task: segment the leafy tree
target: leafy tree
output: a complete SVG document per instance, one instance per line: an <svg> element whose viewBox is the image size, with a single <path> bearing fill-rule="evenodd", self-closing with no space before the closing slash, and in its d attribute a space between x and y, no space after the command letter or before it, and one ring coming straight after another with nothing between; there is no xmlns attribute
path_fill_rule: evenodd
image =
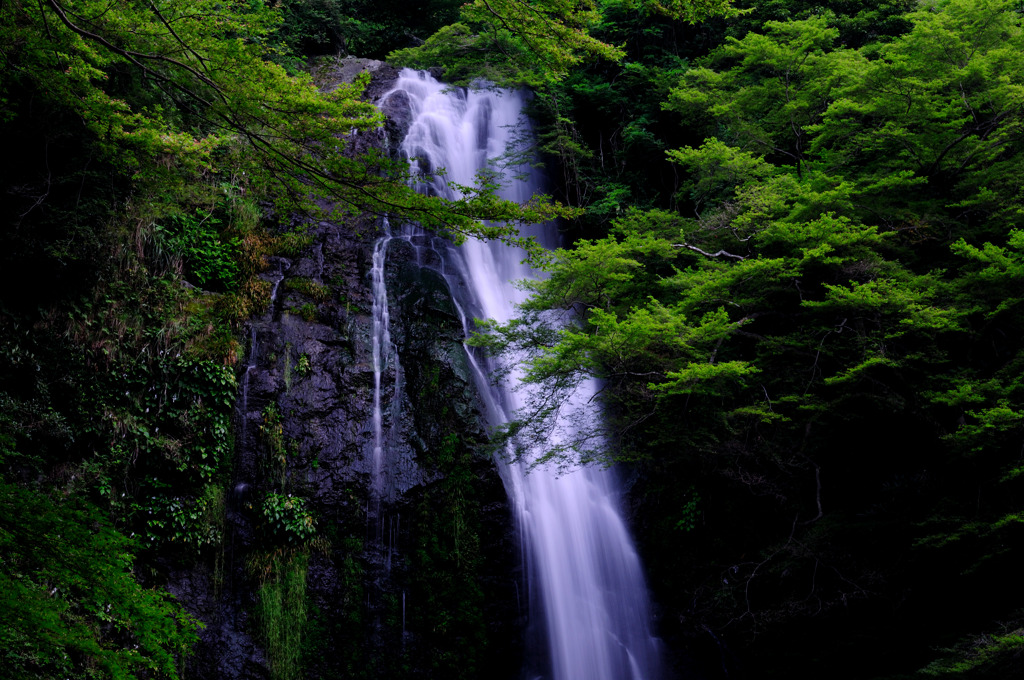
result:
<svg viewBox="0 0 1024 680"><path fill-rule="evenodd" d="M731 14L731 0L628 0L571 2L567 0L475 0L460 7L459 22L443 28L419 47L394 52L387 58L395 64L424 68L442 66L449 81L460 85L481 78L498 84L546 87L564 78L575 66L597 59L616 61L625 55L620 48L593 37L592 32L602 20L603 14L611 8L648 15L660 15L694 22L713 16Z"/></svg>
<svg viewBox="0 0 1024 680"><path fill-rule="evenodd" d="M540 2L525 2L521 0L476 0L462 6L458 22L440 30L422 46L391 53L389 60L399 65L424 67L444 65L447 80L458 84L481 78L500 84L523 84L536 86L563 77L571 67L588 58L615 59L622 55L617 49L590 36L589 29L600 17L594 0L579 3L562 0L544 0Z"/></svg>
<svg viewBox="0 0 1024 680"><path fill-rule="evenodd" d="M816 138L812 145L827 165L841 165L857 172L862 192L885 202L872 209L916 221L926 230L952 220L973 233L976 225L991 234L1002 234L1019 212L1018 192L1009 185L1020 142L1020 49L1024 45L1020 18L1013 3L979 0L967 2L951 2L909 15L914 28L899 39L878 48L857 78L850 80L836 96L819 127L808 129ZM932 205L908 201L900 195L909 182L920 183Z"/></svg>
<svg viewBox="0 0 1024 680"><path fill-rule="evenodd" d="M907 645L923 651L936 635L973 631L1020 607L1018 597L1000 601L997 584L1013 574L1020 528L1020 372L1018 191L1011 168L1019 164L1019 16L1012 3L952 0L907 15L907 30L883 43L846 48L826 17L766 22L763 30L729 40L673 87L666 106L699 126L705 141L665 153L679 171L677 210L621 210L607 236L583 239L557 255L519 318L476 340L493 351L532 354L524 375L544 388L507 435L539 441L562 397L584 378L600 378L609 415L600 439L581 434L576 447L551 450L552 457L632 461L641 473L634 494L659 596L687 620L709 626L730 642L746 637L763 656L786 631L808 630L808 618L822 626L820 660L849 657L842 634L868 619L830 617L828 612L873 600L900 602L921 633ZM977 607L979 625L971 625L925 605L929 590L957 577L951 597ZM1013 633L992 648L992 668L1002 668L1017 644ZM571 311L576 322L553 325L551 309Z"/></svg>
<svg viewBox="0 0 1024 680"><path fill-rule="evenodd" d="M765 34L751 32L741 39L731 39L713 55L714 61L732 66L720 73L705 67L688 70L678 88L673 90L668 105L678 111L700 110L724 130L728 141L763 154L769 154L795 166L799 174L806 157L809 136L806 127L817 122L833 99L833 90L845 81L859 81L855 65L840 63L839 56L856 56L856 53L831 50L839 31L828 26L824 17L801 21L765 23Z"/></svg>
<svg viewBox="0 0 1024 680"><path fill-rule="evenodd" d="M845 47L859 48L871 43L886 42L908 30L911 24L906 15L916 9L918 3L913 0L874 0L867 2L856 0L759 0L755 2L740 0L736 6L743 10L723 31L728 35L741 38L751 31L761 31L768 21L796 21L819 17L825 18L839 33L838 41Z"/></svg>
<svg viewBox="0 0 1024 680"><path fill-rule="evenodd" d="M538 202L525 209L495 198L487 185L448 205L438 198L419 196L403 180L403 168L379 156L360 158L342 152L354 130L364 130L380 124L380 114L372 104L358 100L364 80L320 94L306 75L291 76L270 60L277 49L266 40L277 25L277 13L259 5L228 6L218 2L174 2L158 7L149 3L123 3L109 9L106 4L84 1L66 7L55 0L44 5L16 4L5 10L3 27L4 59L15 78L4 89L23 88L46 93L46 100L80 118L106 158L152 173L161 158L171 160L171 166L192 172L215 169L217 156L228 151L233 171L246 176L253 189L273 199L281 212L317 210L309 192L334 198L337 211L363 210L404 214L431 227L473 232L481 228L479 218L498 222L535 221L555 214ZM142 81L142 90L120 91L110 73L125 73ZM172 109L187 112L199 135L167 116ZM487 235L511 235L492 226Z"/></svg>

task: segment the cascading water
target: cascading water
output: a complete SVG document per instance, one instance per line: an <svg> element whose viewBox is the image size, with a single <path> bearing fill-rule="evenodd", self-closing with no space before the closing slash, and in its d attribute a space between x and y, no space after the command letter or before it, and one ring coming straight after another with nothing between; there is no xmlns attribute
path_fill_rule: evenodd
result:
<svg viewBox="0 0 1024 680"><path fill-rule="evenodd" d="M367 508L367 521L373 520L371 549L379 554L380 564L385 572L390 572L394 550L394 541L400 527L400 515L386 516L384 503L389 500L391 489L388 484L386 463L388 442L392 433L385 430L384 377L389 374L392 378L392 396L387 407L393 429L398 420L403 386L403 376L397 350L391 340L388 295L385 277L385 267L389 242L393 239L389 219L385 216L382 223L383 235L375 242L371 264L372 312L372 333L371 337L374 380L372 424L371 492Z"/></svg>
<svg viewBox="0 0 1024 680"><path fill-rule="evenodd" d="M503 475L515 507L521 531L531 606L531 625L547 643L533 653L539 660L530 675L558 680L650 680L661 677L659 643L651 634L648 600L640 562L619 509L617 481L611 471L583 468L558 477L542 467L527 474L524 462L504 465ZM412 109L412 123L401 148L416 170L431 172L444 168L443 177L427 178L422 189L453 198L445 180L471 186L477 172L505 152L529 128L522 114L523 97L515 92L451 90L426 74L404 69L392 92L404 91ZM498 243L471 240L457 249L436 244L437 239L405 232L407 238L432 245L442 253L442 271L448 279L460 308L476 316L507 321L526 295L511 283L537 274L523 263L524 252ZM494 426L502 424L523 404L523 394L512 389L517 379L514 372L499 386L490 385L484 369L470 356ZM526 167L527 177L512 180L502 191L503 197L521 202L527 200L541 185ZM549 248L558 242L553 225L534 227L532 235ZM590 403L593 392L576 396L578 404Z"/></svg>
<svg viewBox="0 0 1024 680"><path fill-rule="evenodd" d="M383 422L382 395L382 377L390 358L394 355L390 335L390 325L387 294L384 269L388 244L392 237L388 220L386 216L382 224L384 233L376 242L373 251L371 272L373 301L372 306L372 353L374 373L373 419L372 493L375 497L375 501L379 502L383 489L382 471L385 437Z"/></svg>

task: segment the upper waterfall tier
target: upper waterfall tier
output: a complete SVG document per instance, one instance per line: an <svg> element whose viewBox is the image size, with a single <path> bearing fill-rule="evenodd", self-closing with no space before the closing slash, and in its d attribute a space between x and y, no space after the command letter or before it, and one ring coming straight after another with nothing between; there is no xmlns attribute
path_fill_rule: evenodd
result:
<svg viewBox="0 0 1024 680"><path fill-rule="evenodd" d="M583 468L558 476L545 468L527 472L528 461L505 464L504 477L518 514L531 606L531 631L542 644L532 652L531 674L558 680L651 680L661 676L659 642L651 633L651 616L641 564L620 510L618 483L612 471ZM454 198L449 182L470 186L480 171L497 172L504 182L501 196L523 202L542 189L542 179L532 167L520 163L532 138L531 126L523 113L524 94L505 90L450 88L425 73L404 70L390 95L407 99L412 121L401 150L416 171L424 173L421 190ZM444 249L445 270L460 307L476 316L508 321L526 296L513 282L539 275L523 262L525 253L500 243L471 239L459 248ZM500 385L490 384L486 362L473 360L478 388L489 393L493 425L498 426L523 406L527 395L514 369ZM585 383L565 409L572 417L557 425L563 436L573 436L572 428L579 418L601 418L594 405L595 385ZM529 233L549 248L559 242L555 224L532 226Z"/></svg>

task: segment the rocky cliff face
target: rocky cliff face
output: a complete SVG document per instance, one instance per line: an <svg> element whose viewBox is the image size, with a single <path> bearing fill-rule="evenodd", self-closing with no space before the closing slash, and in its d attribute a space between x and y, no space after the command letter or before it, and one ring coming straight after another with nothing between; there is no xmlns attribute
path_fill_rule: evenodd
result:
<svg viewBox="0 0 1024 680"><path fill-rule="evenodd" d="M289 255L275 258L265 276L273 291L270 309L247 327L249 345L241 376L236 429L237 461L227 509L225 549L201 564L173 570L170 589L207 624L198 653L191 662L190 676L236 678L291 677L302 667L309 677L355 678L388 677L515 677L519 668L518 562L511 512L495 466L486 452L486 431L462 344L462 328L444 278L431 268L418 266L414 245L399 238L389 242L384 268L391 319L391 337L398 354L381 376L383 428L387 444L377 481L374 466L371 262L374 244L382 231L379 217L364 216L341 223L306 224L309 241ZM317 520L318 539L309 550L294 550L271 542L262 502L271 493L304 499ZM267 583L274 583L286 562L306 576L304 596L282 586L278 640L267 638ZM388 90L395 71L379 63L347 61L317 75L323 82L350 77L357 68L374 68L374 81L366 95L376 99ZM409 118L399 101L392 101L388 126L359 140L361 145L396 147Z"/></svg>

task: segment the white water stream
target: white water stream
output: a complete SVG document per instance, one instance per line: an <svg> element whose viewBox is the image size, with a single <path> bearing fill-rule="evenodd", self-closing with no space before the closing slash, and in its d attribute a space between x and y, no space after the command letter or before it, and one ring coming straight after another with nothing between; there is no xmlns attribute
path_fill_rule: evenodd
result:
<svg viewBox="0 0 1024 680"><path fill-rule="evenodd" d="M390 360L397 361L397 356L390 338L390 320L384 270L388 244L392 238L388 217L384 217L382 226L384 233L375 244L372 259L372 267L371 271L373 300L372 307L373 326L372 331L372 352L374 376L373 420L374 447L372 461L373 469L372 476L374 501L379 503L383 491L382 472L385 438L383 425L382 390L382 377Z"/></svg>
<svg viewBox="0 0 1024 680"><path fill-rule="evenodd" d="M526 473L525 463L503 464L503 475L518 518L530 596L531 625L540 648L529 651L535 660L529 676L557 680L653 680L661 676L659 642L651 633L651 617L641 565L619 507L619 487L613 472L585 467L560 476L544 468ZM445 176L424 181L423 190L454 197L445 180L471 186L476 173L530 130L522 113L523 97L516 92L450 90L426 74L405 69L392 92L405 91L412 108L412 123L401 149L416 171L445 170ZM459 307L471 316L509 320L526 295L511 283L538 274L522 263L524 252L495 242L470 241L455 249L407 226L402 236L442 253L441 271L447 276ZM505 423L524 402L524 393L514 390L515 372L502 384L494 387L485 376L491 367L481 365L470 355L493 425ZM539 177L527 166L514 169L526 173L501 190L503 197L522 202L542 187ZM533 226L533 235L546 247L557 245L558 237L554 225ZM577 395L578 404L590 404L594 386Z"/></svg>

